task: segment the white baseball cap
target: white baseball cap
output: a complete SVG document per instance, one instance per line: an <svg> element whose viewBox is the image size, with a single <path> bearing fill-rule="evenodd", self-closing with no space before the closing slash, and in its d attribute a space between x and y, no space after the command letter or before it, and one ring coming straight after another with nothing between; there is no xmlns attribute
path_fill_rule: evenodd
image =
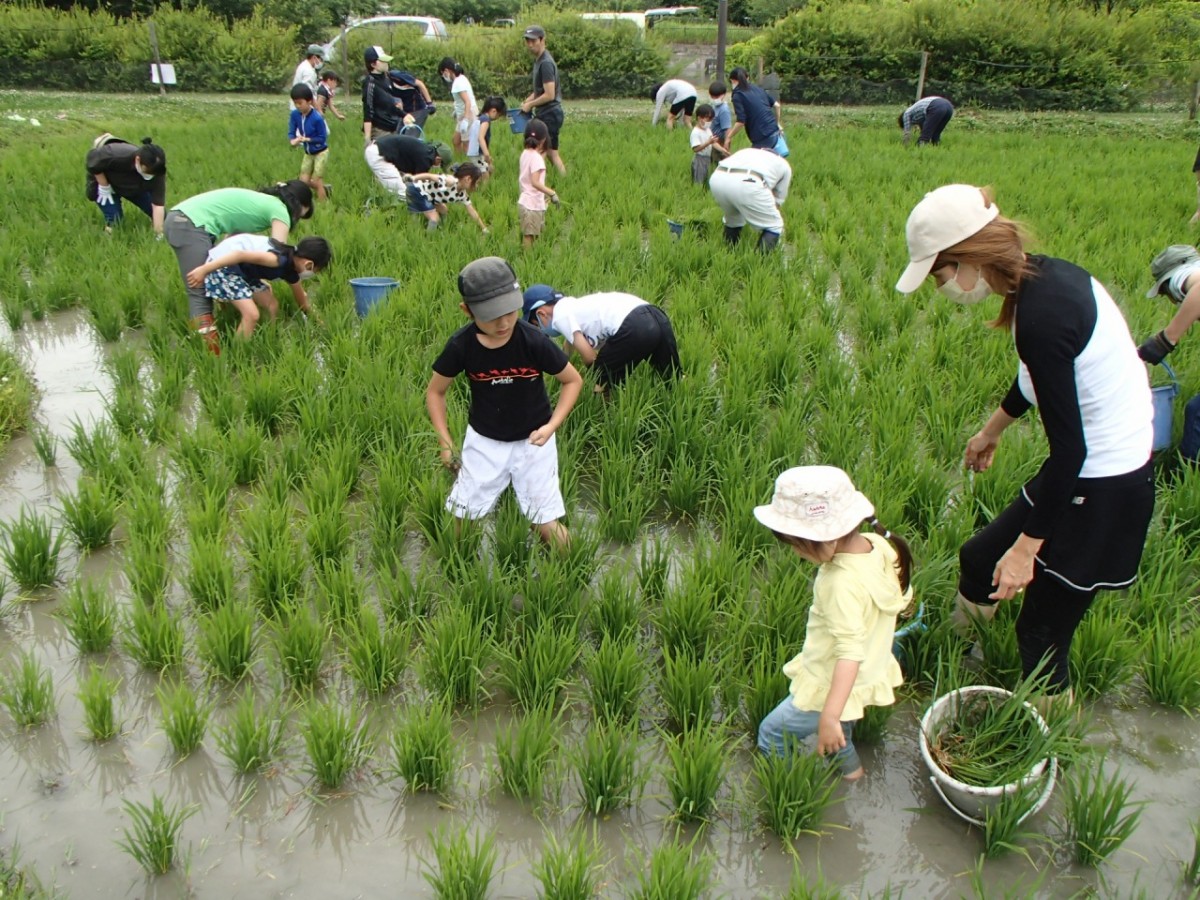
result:
<svg viewBox="0 0 1200 900"><path fill-rule="evenodd" d="M979 187L963 184L950 184L927 193L911 212L906 225L906 236L910 259L909 264L896 284L896 290L906 294L915 291L928 276L938 254L975 234L999 215L998 207L987 199Z"/></svg>
<svg viewBox="0 0 1200 900"><path fill-rule="evenodd" d="M754 515L759 522L778 533L821 542L836 540L856 530L861 523L874 514L873 504L855 488L848 475L840 468L829 466L792 467L776 478L774 493L770 504L754 507Z"/></svg>

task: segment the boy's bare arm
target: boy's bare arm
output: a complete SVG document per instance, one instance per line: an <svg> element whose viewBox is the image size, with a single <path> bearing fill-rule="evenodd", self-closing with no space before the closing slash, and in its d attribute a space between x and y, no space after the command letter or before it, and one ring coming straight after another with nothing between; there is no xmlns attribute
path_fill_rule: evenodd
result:
<svg viewBox="0 0 1200 900"><path fill-rule="evenodd" d="M445 467L453 469L456 455L456 446L449 432L446 395L453 380L435 372L431 377L426 394L426 405L430 420L439 442L440 459Z"/></svg>
<svg viewBox="0 0 1200 900"><path fill-rule="evenodd" d="M584 363L590 366L594 364L597 355L595 350L581 331L576 331L571 337L571 343L573 347L578 353Z"/></svg>
<svg viewBox="0 0 1200 900"><path fill-rule="evenodd" d="M559 381L561 388L558 400L547 424L533 431L528 441L537 446L543 446L561 425L575 404L581 392L583 382L581 374L569 363L554 377Z"/></svg>

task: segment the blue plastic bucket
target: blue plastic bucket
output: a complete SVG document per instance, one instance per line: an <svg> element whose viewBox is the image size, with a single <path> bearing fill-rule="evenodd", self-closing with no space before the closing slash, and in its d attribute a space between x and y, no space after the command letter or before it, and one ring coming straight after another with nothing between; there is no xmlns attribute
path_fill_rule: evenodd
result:
<svg viewBox="0 0 1200 900"><path fill-rule="evenodd" d="M355 308L359 317L365 317L386 297L389 292L399 286L399 282L389 277L361 277L350 279L350 283L354 294Z"/></svg>
<svg viewBox="0 0 1200 900"><path fill-rule="evenodd" d="M678 239L682 236L685 227L683 223L668 219L667 222L669 229L674 238Z"/></svg>
<svg viewBox="0 0 1200 900"><path fill-rule="evenodd" d="M513 134L523 135L526 127L531 119L530 115L521 111L520 109L511 109L507 114L510 121L510 128Z"/></svg>
<svg viewBox="0 0 1200 900"><path fill-rule="evenodd" d="M1152 450L1157 451L1163 450L1171 446L1173 421L1173 405L1180 388L1174 372L1164 361L1162 365L1171 380L1169 384L1152 388L1153 430Z"/></svg>

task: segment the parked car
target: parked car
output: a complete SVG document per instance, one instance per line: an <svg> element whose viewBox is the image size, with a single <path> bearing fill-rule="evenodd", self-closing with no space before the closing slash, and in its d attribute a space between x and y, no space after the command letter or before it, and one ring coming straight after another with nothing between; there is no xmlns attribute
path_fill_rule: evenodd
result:
<svg viewBox="0 0 1200 900"><path fill-rule="evenodd" d="M326 59L332 59L344 36L348 36L352 30L363 28L380 28L387 29L389 36L388 44L394 44L397 30L402 40L414 35L427 40L449 40L449 35L445 24L440 18L421 16L395 15L384 15L359 19L353 18L348 20L344 31L335 36L328 44L324 45Z"/></svg>
<svg viewBox="0 0 1200 900"><path fill-rule="evenodd" d="M508 28L515 27L516 24L515 19L509 18L498 18L493 21L492 25L495 27L504 27Z"/></svg>

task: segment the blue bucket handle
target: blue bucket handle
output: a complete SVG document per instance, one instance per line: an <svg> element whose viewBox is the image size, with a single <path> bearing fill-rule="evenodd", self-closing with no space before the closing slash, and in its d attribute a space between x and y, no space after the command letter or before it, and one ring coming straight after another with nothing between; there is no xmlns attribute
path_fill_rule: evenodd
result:
<svg viewBox="0 0 1200 900"><path fill-rule="evenodd" d="M1164 359L1160 364L1167 374L1172 385L1178 390L1180 385L1175 372L1171 366Z"/></svg>

